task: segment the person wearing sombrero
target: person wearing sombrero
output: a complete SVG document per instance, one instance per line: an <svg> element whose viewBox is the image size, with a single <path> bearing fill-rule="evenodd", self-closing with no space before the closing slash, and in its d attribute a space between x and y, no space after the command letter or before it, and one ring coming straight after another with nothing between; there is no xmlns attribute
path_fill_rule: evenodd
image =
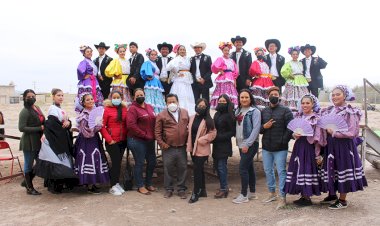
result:
<svg viewBox="0 0 380 226"><path fill-rule="evenodd" d="M328 63L321 58L319 56L315 57L311 56L316 52L316 47L309 44L304 45L306 46L301 46L301 51L305 56L306 57L301 60L303 66L304 74L307 79L309 83L309 84L308 88L311 93L318 98L319 94L319 89L323 89L323 77L320 70L326 68L327 64Z"/></svg>
<svg viewBox="0 0 380 226"><path fill-rule="evenodd" d="M93 61L96 66L98 69L98 74L96 75L102 94L104 98L108 98L110 91L110 86L112 82L112 78L107 77L104 72L109 63L113 60L113 59L106 54L104 53L110 48L104 42L100 42L98 45L94 44L94 45L97 50L99 54L99 56Z"/></svg>
<svg viewBox="0 0 380 226"><path fill-rule="evenodd" d="M285 59L282 55L278 54L281 48L281 44L279 40L277 39L269 39L265 41L265 47L270 52L266 55L265 60L270 69L270 74L272 75L272 79L275 86L279 87L281 94L281 89L284 84L285 84L285 80L281 75L280 70L281 72L281 69L285 63Z"/></svg>
<svg viewBox="0 0 380 226"><path fill-rule="evenodd" d="M262 47L257 47L253 50L257 58L250 66L249 75L252 77L253 81L250 89L255 100L255 105L261 109L265 107L269 106L269 96L267 92L270 88L274 87L269 67L264 60L264 56L266 49Z"/></svg>
<svg viewBox="0 0 380 226"><path fill-rule="evenodd" d="M159 78L163 87L164 87L164 94L165 96L170 93L170 88L171 90L172 83L170 83L168 77L170 72L166 70L166 66L173 58L168 55L172 52L173 48L172 44L166 43L168 42L164 42L162 43L157 45L157 49L160 53L162 55L157 57L156 64L160 71Z"/></svg>
<svg viewBox="0 0 380 226"><path fill-rule="evenodd" d="M307 80L304 75L303 70L303 65L298 59L300 51L300 46L294 46L289 48L288 49L288 53L292 56L292 60L284 64L281 70L281 74L286 81L285 88L283 92L282 98L284 99L284 105L288 107L293 110L296 110L299 104L299 101L301 97L309 93L308 88L308 84Z"/></svg>
<svg viewBox="0 0 380 226"><path fill-rule="evenodd" d="M190 58L191 64L190 71L193 77L193 82L192 87L194 95L195 101L202 97L209 101L210 101L210 95L209 90L213 85L211 78L212 73L211 68L212 61L210 56L203 53L206 47L205 43L196 42L196 43L190 45L193 49L196 55Z"/></svg>
<svg viewBox="0 0 380 226"><path fill-rule="evenodd" d="M238 76L236 80L236 88L238 93L239 93L241 89L249 88L251 81L249 74L249 69L251 65L252 61L252 57L250 52L246 51L243 47L246 43L247 39L238 35L235 38L231 38L231 42L232 42L236 49L230 56L230 58L234 60L237 65L238 72Z"/></svg>
<svg viewBox="0 0 380 226"><path fill-rule="evenodd" d="M79 81L77 86L78 90L77 95L75 99L75 111L79 114L83 110L83 106L80 105L79 97L82 93L87 92L92 94L95 102L95 106L103 106L103 96L101 92L101 89L95 75L99 74L98 73L98 69L94 63L91 59L92 55L92 48L86 45L80 46L80 51L84 57L84 58L79 64L77 68L77 77Z"/></svg>
<svg viewBox="0 0 380 226"><path fill-rule="evenodd" d="M113 78L113 80L111 84L111 92L116 91L120 92L122 96L122 101L124 101L127 105L127 106L131 104L132 103L132 99L130 95L129 89L126 82L129 77L131 69L130 63L128 59L126 58L127 44L115 44L115 48L114 49L116 53L117 53L119 57L112 60L105 70L106 77ZM107 98L111 99L110 95Z"/></svg>

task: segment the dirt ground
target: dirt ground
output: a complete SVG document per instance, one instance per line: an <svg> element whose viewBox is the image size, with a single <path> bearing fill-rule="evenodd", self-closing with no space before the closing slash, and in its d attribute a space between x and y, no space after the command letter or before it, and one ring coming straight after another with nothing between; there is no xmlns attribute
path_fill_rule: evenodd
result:
<svg viewBox="0 0 380 226"><path fill-rule="evenodd" d="M20 186L21 178L17 178L8 183L0 182L0 225L305 225L309 224L330 225L380 225L379 195L380 191L380 171L374 168L367 162L365 171L369 186L362 192L353 193L348 195L349 207L344 210L333 211L327 209L326 205L319 204L325 195L312 198L314 205L310 207L298 208L291 203L299 197L293 196L287 196L288 207L282 210L275 210L276 202L265 204L261 201L267 196L266 182L260 157L254 164L257 178L257 193L260 199L237 205L232 203L232 199L239 194L240 180L238 169L239 156L237 150L234 150L234 156L229 159L229 185L231 189L230 195L225 199L215 200L213 195L219 184L217 178L211 174L207 176L206 183L208 194L208 198L202 198L196 204L189 204L175 195L169 199L163 199L163 175L162 168L155 169L158 176L153 182L160 190L149 196L144 196L135 191L129 191L121 196L116 197L107 193L108 187L102 186L103 193L99 195L87 194L85 188L76 188L73 192L56 195L50 193L44 188L42 179L38 178L34 181L36 189L42 192L42 196L30 196L25 194L25 189ZM6 123L6 134L20 136L17 127L18 113L23 106L19 105L0 105L0 111L4 112ZM370 127L380 129L380 113L370 111ZM14 152L22 159L22 153L18 151L18 141L8 139ZM191 169L189 168L187 184L190 192L192 185ZM0 169L3 174L9 170L7 163L1 165ZM212 163L211 157L207 167L211 173ZM44 104L41 109L46 113L49 106ZM72 104L67 104L63 109L73 109Z"/></svg>

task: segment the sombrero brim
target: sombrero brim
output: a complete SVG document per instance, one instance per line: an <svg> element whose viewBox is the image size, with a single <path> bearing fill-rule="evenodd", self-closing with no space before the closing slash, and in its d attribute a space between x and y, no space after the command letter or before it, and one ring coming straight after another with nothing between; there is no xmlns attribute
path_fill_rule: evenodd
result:
<svg viewBox="0 0 380 226"><path fill-rule="evenodd" d="M301 49L302 54L304 55L304 50L309 49L313 52L312 53L311 55L313 55L316 51L316 47L314 46L302 46Z"/></svg>
<svg viewBox="0 0 380 226"><path fill-rule="evenodd" d="M247 41L248 40L244 37L240 38L231 38L231 41L234 45L235 41L239 41L239 40L243 42L243 45L245 45Z"/></svg>
<svg viewBox="0 0 380 226"><path fill-rule="evenodd" d="M276 52L279 52L281 48L281 44L279 40L275 39L269 39L265 41L265 46L267 50L269 50L269 46L272 42L273 43L277 46L277 48Z"/></svg>
<svg viewBox="0 0 380 226"><path fill-rule="evenodd" d="M106 49L107 51L110 47L111 46L106 46L94 45L96 49L100 47L102 47Z"/></svg>
<svg viewBox="0 0 380 226"><path fill-rule="evenodd" d="M161 50L162 47L167 47L169 50L169 52L172 52L173 48L174 47L170 44L158 44L157 47L158 50Z"/></svg>

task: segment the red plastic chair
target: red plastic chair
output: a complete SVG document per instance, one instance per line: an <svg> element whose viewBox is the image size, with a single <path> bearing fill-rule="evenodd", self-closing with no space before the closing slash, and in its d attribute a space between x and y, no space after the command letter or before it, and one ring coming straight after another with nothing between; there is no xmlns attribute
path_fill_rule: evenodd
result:
<svg viewBox="0 0 380 226"><path fill-rule="evenodd" d="M18 156L14 156L11 149L9 145L6 141L0 141L0 153L6 151L7 149L10 155L3 156L2 154L0 157L0 162L5 161L10 161L12 162L11 166L10 175L8 176L3 177L0 171L0 181L9 179L9 181L7 181L7 183L11 181L12 179L13 178L19 176L24 176L20 161ZM17 160L20 169L20 173L14 174L13 175L14 161Z"/></svg>

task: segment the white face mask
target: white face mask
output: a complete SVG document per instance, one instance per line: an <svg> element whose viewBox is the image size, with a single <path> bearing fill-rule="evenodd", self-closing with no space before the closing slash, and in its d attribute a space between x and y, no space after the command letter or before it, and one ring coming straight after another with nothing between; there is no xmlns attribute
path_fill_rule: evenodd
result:
<svg viewBox="0 0 380 226"><path fill-rule="evenodd" d="M178 108L177 104L173 103L172 103L168 105L168 110L171 112L176 112Z"/></svg>

